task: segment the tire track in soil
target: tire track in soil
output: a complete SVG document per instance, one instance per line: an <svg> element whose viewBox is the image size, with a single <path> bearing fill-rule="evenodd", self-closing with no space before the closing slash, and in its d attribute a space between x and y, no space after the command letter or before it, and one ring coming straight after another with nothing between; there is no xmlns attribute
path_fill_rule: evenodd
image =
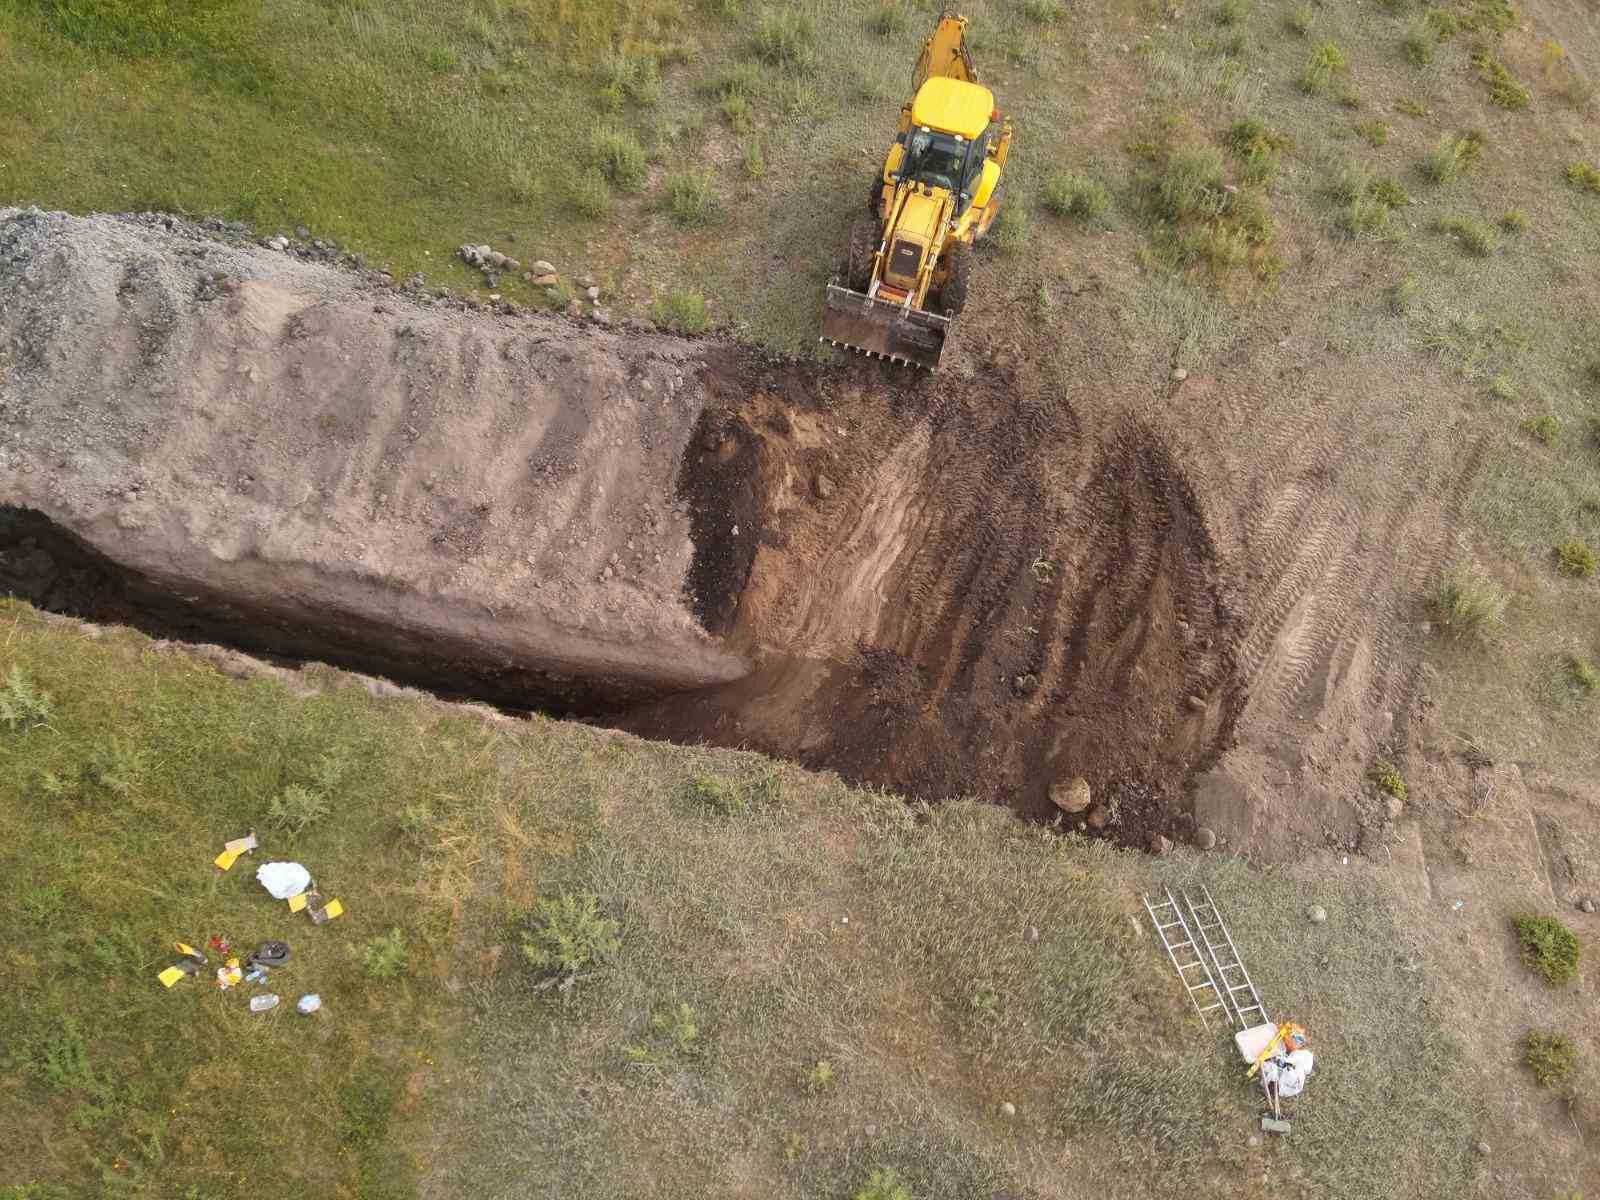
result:
<svg viewBox="0 0 1600 1200"><path fill-rule="evenodd" d="M1040 818L1055 813L1046 796L1051 783L1083 775L1100 796L1122 799L1111 835L1131 844L1164 827L1191 770L1227 743L1236 706L1226 694L1233 623L1218 588L1219 563L1194 491L1151 429L1108 408L1091 422L1036 381L999 374L963 381L861 369L807 371L730 359L721 364L723 405L702 418L710 428L736 429L747 451L730 457L691 445L681 478L691 507L746 493L762 512L762 533L737 610L721 631L760 664L750 680L636 711L623 724L645 734L750 746L930 800L971 794ZM819 500L812 482L820 472L839 483L838 493ZM1196 693L1222 693L1202 716L1188 700ZM695 577L728 577L712 563Z"/></svg>

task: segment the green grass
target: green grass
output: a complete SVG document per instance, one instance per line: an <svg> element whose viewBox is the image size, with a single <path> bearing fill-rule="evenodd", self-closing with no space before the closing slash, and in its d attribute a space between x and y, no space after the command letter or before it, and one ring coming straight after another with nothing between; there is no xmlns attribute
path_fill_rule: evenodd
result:
<svg viewBox="0 0 1600 1200"><path fill-rule="evenodd" d="M1568 183L1581 191L1600 196L1600 169L1583 162L1572 162L1565 169L1565 177Z"/></svg>
<svg viewBox="0 0 1600 1200"><path fill-rule="evenodd" d="M1575 1072L1578 1056L1577 1047L1569 1037L1559 1031L1530 1031L1523 1040L1521 1062L1532 1072L1540 1086L1550 1086L1564 1082Z"/></svg>
<svg viewBox="0 0 1600 1200"><path fill-rule="evenodd" d="M1519 426L1521 431L1540 444L1546 447L1552 447L1559 441L1562 428L1559 418L1550 413L1542 413L1522 421Z"/></svg>
<svg viewBox="0 0 1600 1200"><path fill-rule="evenodd" d="M608 182L622 192L639 192L644 188L647 176L647 164L644 149L636 137L625 129L612 127L599 130L593 136L590 147L591 161Z"/></svg>
<svg viewBox="0 0 1600 1200"><path fill-rule="evenodd" d="M1528 89L1512 77L1500 61L1487 51L1479 51L1472 56L1472 61L1487 85L1491 100L1500 107L1510 110L1521 110L1528 106L1530 95Z"/></svg>
<svg viewBox="0 0 1600 1200"><path fill-rule="evenodd" d="M1290 8L1286 13L1284 19L1285 27L1292 33L1300 37L1307 37L1315 23L1315 11L1309 3L1299 3Z"/></svg>
<svg viewBox="0 0 1600 1200"><path fill-rule="evenodd" d="M696 334L705 332L711 327L711 316L703 294L692 290L677 290L664 293L653 302L650 311L651 318L659 328L685 334Z"/></svg>
<svg viewBox="0 0 1600 1200"><path fill-rule="evenodd" d="M1408 27L1403 44L1403 50L1407 61L1416 66L1424 66L1432 63L1435 55L1438 39L1433 29L1423 22L1419 21Z"/></svg>
<svg viewBox="0 0 1600 1200"><path fill-rule="evenodd" d="M1592 577L1600 564L1595 553L1586 543L1576 540L1561 543L1555 547L1554 554L1557 569L1562 575L1579 579L1586 579Z"/></svg>
<svg viewBox="0 0 1600 1200"><path fill-rule="evenodd" d="M1270 181L1277 169L1283 152L1289 147L1288 139L1280 132L1270 127L1260 117L1248 116L1239 119L1224 130L1220 140L1241 162L1243 178L1248 184L1263 185Z"/></svg>
<svg viewBox="0 0 1600 1200"><path fill-rule="evenodd" d="M1500 244L1500 235L1495 227L1479 219L1454 215L1444 215L1435 219L1432 226L1435 230L1454 238L1467 253L1479 257L1487 257L1493 254Z"/></svg>
<svg viewBox="0 0 1600 1200"><path fill-rule="evenodd" d="M686 171L669 174L664 181L663 203L675 222L682 226L702 224L709 220L713 214L715 195L715 177L709 171Z"/></svg>
<svg viewBox="0 0 1600 1200"><path fill-rule="evenodd" d="M1168 156L1161 171L1154 181L1153 204L1159 215L1172 222L1216 217L1227 205L1224 166L1220 153L1212 147L1195 145L1180 148Z"/></svg>
<svg viewBox="0 0 1600 1200"><path fill-rule="evenodd" d="M1110 204L1110 193L1102 183L1091 177L1069 170L1057 170L1046 180L1042 200L1046 210L1057 216L1073 216L1085 221L1095 221L1103 217Z"/></svg>
<svg viewBox="0 0 1600 1200"><path fill-rule="evenodd" d="M1468 566L1459 565L1444 578L1429 596L1428 603L1435 619L1459 637L1485 637L1502 626L1509 601L1508 595L1503 589Z"/></svg>
<svg viewBox="0 0 1600 1200"><path fill-rule="evenodd" d="M332 671L312 673L318 692L301 696L276 681L239 682L125 631L95 638L7 603L7 655L55 704L50 727L0 730L0 864L18 901L0 912L15 969L0 976L0 1030L10 1061L0 1132L52 1154L28 1156L7 1182L70 1194L415 1196L425 1189L620 1198L722 1195L731 1173L771 1196L852 1196L880 1171L917 1196L988 1195L1038 1182L1074 1200L1133 1185L1145 1194L1229 1195L1215 1122L1250 1123L1258 1102L1224 1043L1203 1037L1166 964L1134 925L1138 893L1175 870L1211 889L1248 937L1260 985L1316 1027L1336 1062L1304 1124L1300 1161L1336 1191L1387 1200L1464 1188L1472 1160L1430 1144L1471 1145L1480 1119L1442 1023L1431 965L1396 965L1402 911L1378 879L1349 877L1318 883L1181 851L1160 864L1029 826L996 809L961 803L930 811L745 755L654 745L548 721L500 721L416 699L378 700ZM257 860L291 853L346 902L347 915L322 927L292 916L254 883L250 858L221 875L209 861L223 839L258 825L272 795L315 778L327 758L348 763L330 811L289 846L267 833ZM153 980L177 938L198 944L215 932L242 946L282 936L293 954L269 981L285 1002L264 1016L201 977L164 990ZM1312 898L1343 917L1326 946L1348 974L1336 990L1306 977L1272 915ZM155 753L126 796L100 790L82 771L110 730ZM1379 1010L1437 1088L1416 1096L1361 1020ZM709 778L736 786L747 800L734 814L697 797ZM1171 1154L1145 1156L1124 1136L1131 1120L1161 1136ZM292 1001L314 989L325 1010L301 1018ZM848 1152L871 1121L870 1155ZM1001 1098L1019 1111L999 1125Z"/></svg>
<svg viewBox="0 0 1600 1200"><path fill-rule="evenodd" d="M1570 930L1556 918L1546 916L1514 915L1509 919L1520 945L1524 964L1551 985L1564 985L1576 978L1581 952L1580 943Z"/></svg>
<svg viewBox="0 0 1600 1200"><path fill-rule="evenodd" d="M1481 154L1482 137L1474 132L1446 133L1441 135L1424 159L1422 168L1425 175L1436 183L1445 183L1453 181L1476 164Z"/></svg>
<svg viewBox="0 0 1600 1200"><path fill-rule="evenodd" d="M1316 96L1327 94L1331 89L1336 79L1342 76L1348 69L1347 59L1341 48L1331 41L1325 41L1313 50L1307 60L1298 81L1300 89L1308 95Z"/></svg>
<svg viewBox="0 0 1600 1200"><path fill-rule="evenodd" d="M815 69L817 64L817 36L815 23L807 12L776 8L763 16L754 38L754 52L757 59L766 65L797 73L807 73Z"/></svg>

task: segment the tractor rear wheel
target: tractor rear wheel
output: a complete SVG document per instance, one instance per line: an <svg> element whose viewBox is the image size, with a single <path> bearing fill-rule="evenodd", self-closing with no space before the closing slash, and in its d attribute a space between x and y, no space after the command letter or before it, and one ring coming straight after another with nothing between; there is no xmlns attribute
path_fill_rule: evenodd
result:
<svg viewBox="0 0 1600 1200"><path fill-rule="evenodd" d="M851 291L866 292L870 284L873 260L878 244L880 224L872 218L863 217L857 219L852 228L849 244L846 277L847 286Z"/></svg>
<svg viewBox="0 0 1600 1200"><path fill-rule="evenodd" d="M940 306L946 316L954 317L962 312L967 299L971 267L971 248L964 243L956 243L947 252L947 276L940 293Z"/></svg>

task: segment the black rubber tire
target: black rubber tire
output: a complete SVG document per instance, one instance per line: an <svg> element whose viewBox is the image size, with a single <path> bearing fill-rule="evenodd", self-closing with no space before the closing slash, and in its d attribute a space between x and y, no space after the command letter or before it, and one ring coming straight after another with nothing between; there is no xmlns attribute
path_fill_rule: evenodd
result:
<svg viewBox="0 0 1600 1200"><path fill-rule="evenodd" d="M961 313L967 300L972 262L970 249L965 243L957 243L947 251L948 273L939 298L943 314L953 318Z"/></svg>
<svg viewBox="0 0 1600 1200"><path fill-rule="evenodd" d="M865 293L870 283L873 258L878 245L881 226L874 218L863 217L858 219L852 227L849 244L846 272L846 283L849 290Z"/></svg>

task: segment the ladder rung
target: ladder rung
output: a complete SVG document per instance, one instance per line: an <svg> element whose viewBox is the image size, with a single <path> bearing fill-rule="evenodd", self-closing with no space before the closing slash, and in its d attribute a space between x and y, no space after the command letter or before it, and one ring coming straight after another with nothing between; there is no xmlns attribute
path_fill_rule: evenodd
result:
<svg viewBox="0 0 1600 1200"><path fill-rule="evenodd" d="M1170 928L1180 927L1184 924L1181 920L1164 924L1157 922L1157 928L1163 931Z"/></svg>
<svg viewBox="0 0 1600 1200"><path fill-rule="evenodd" d="M1231 993L1241 991L1253 991L1252 985L1248 983L1232 986L1228 989Z"/></svg>
<svg viewBox="0 0 1600 1200"><path fill-rule="evenodd" d="M1183 948L1193 948L1193 941L1185 941L1180 943L1170 943L1168 947L1172 952Z"/></svg>

